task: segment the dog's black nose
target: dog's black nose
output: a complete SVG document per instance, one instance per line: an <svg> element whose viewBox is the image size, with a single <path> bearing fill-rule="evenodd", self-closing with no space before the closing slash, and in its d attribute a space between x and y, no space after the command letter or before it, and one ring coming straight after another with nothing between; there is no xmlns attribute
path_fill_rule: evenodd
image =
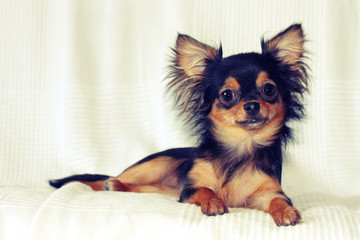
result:
<svg viewBox="0 0 360 240"><path fill-rule="evenodd" d="M244 105L244 109L246 113L253 116L259 113L260 109L260 104L257 102L249 102Z"/></svg>

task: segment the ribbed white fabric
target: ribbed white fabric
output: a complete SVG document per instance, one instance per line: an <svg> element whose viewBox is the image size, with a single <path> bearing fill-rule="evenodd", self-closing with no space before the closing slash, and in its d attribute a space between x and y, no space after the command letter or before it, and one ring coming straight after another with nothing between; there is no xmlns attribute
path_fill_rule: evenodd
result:
<svg viewBox="0 0 360 240"><path fill-rule="evenodd" d="M197 206L189 204L181 204L174 198L156 194L146 194L106 192L95 192L85 185L78 183L72 183L50 194L51 189L22 189L4 188L0 189L1 196L6 195L0 206L0 213L2 217L8 217L2 223L1 239L113 239L213 239L289 239L359 239L359 197L345 199L326 194L310 194L293 197L293 203L303 212L303 223L293 227L276 227L270 215L259 211L247 209L230 209L230 213L215 217L208 217L202 214ZM45 201L44 196L49 196Z"/></svg>
<svg viewBox="0 0 360 240"><path fill-rule="evenodd" d="M179 238L200 239L254 238L331 239L360 239L360 104L360 83L359 79L360 53L360 4L358 0L300 1L278 0L274 1L200 0L192 1L140 0L124 1L67 0L59 1L37 0L25 1L0 1L0 239L18 239L14 237L38 239L152 239ZM283 172L283 188L304 215L304 223L292 228L276 228L268 214L245 209L233 209L230 214L213 218L205 218L195 206L178 204L174 199L157 195L144 195L121 193L94 193L84 186L73 184L54 192L47 188L47 180L77 173L101 173L115 175L134 162L151 153L173 147L190 146L195 143L187 128L177 119L171 103L164 95L165 78L170 52L178 32L186 33L209 44L219 45L221 40L225 57L239 52L260 51L260 38L271 36L294 22L301 22L309 40L306 46L310 53L308 62L312 69L311 93L307 98L307 118L299 123L294 123L296 142L287 147Z"/></svg>

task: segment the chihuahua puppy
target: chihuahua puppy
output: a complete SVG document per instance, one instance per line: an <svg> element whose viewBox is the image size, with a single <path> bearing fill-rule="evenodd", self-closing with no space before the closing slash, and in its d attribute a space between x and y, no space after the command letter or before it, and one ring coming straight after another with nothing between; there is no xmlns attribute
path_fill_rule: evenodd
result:
<svg viewBox="0 0 360 240"><path fill-rule="evenodd" d="M180 202L199 205L204 214L211 216L227 213L229 208L249 208L261 210L270 214L278 226L295 225L301 221L300 213L281 189L282 155L282 148L292 136L291 131L287 124L289 120L302 118L304 114L301 100L308 85L308 67L304 62L304 33L300 24L294 24L268 40L261 39L262 53L243 53L223 58L222 47L215 48L200 42L187 35L179 34L173 51L174 55L169 74L168 90L175 96L175 103L198 138L197 147L171 149L148 156L128 168L116 177L86 174L50 181L51 185L58 188L68 182L79 181L90 186L95 190L122 191L144 193L160 193L178 197Z"/></svg>

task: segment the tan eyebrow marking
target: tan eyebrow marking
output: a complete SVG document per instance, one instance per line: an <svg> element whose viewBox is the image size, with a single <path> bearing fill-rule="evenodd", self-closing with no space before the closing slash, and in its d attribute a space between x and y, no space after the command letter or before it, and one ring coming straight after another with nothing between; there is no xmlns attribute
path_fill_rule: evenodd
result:
<svg viewBox="0 0 360 240"><path fill-rule="evenodd" d="M263 71L261 71L258 75L256 80L256 84L258 87L261 86L270 80L267 73Z"/></svg>
<svg viewBox="0 0 360 240"><path fill-rule="evenodd" d="M225 80L225 84L223 88L228 88L238 91L240 90L240 85L237 80L233 77L229 77Z"/></svg>

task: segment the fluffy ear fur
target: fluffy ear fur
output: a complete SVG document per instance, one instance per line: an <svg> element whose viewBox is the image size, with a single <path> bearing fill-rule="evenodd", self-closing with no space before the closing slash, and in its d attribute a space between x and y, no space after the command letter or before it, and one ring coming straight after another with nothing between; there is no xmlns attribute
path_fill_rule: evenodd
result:
<svg viewBox="0 0 360 240"><path fill-rule="evenodd" d="M278 34L274 37L266 41L263 38L261 43L263 54L269 54L278 61L278 65L280 69L284 70L283 72L290 76L294 82L297 86L293 89L295 92L302 93L307 90L307 81L308 77L307 70L308 66L304 62L304 56L306 52L304 48L305 38L302 28L301 24L295 24L290 26L286 29Z"/></svg>
<svg viewBox="0 0 360 240"><path fill-rule="evenodd" d="M187 120L192 120L195 116L197 114L202 111L206 111L209 107L204 99L204 95L209 84L206 80L206 76L207 68L214 62L221 60L222 56L221 46L219 49L214 48L202 43L187 35L179 34L176 42L176 46L173 50L174 54L173 64L170 66L171 70L168 78L172 79L168 85L168 90L173 91L176 101L176 105L181 109L181 113L186 115Z"/></svg>
<svg viewBox="0 0 360 240"><path fill-rule="evenodd" d="M304 45L305 39L302 28L300 24L294 24L289 27L275 36L271 39L266 41L262 40L262 47L263 53L267 52L272 54L275 58L284 64L292 66L297 64L301 59L305 51L303 47Z"/></svg>
<svg viewBox="0 0 360 240"><path fill-rule="evenodd" d="M304 115L304 108L302 102L303 93L308 90L308 72L307 74L308 67L304 60L306 52L304 48L305 39L301 24L292 25L269 40L265 41L262 38L262 51L264 55L268 55L274 59L277 65L277 68L283 82L285 91L283 98L284 102L287 104L286 121L292 119L301 119Z"/></svg>

